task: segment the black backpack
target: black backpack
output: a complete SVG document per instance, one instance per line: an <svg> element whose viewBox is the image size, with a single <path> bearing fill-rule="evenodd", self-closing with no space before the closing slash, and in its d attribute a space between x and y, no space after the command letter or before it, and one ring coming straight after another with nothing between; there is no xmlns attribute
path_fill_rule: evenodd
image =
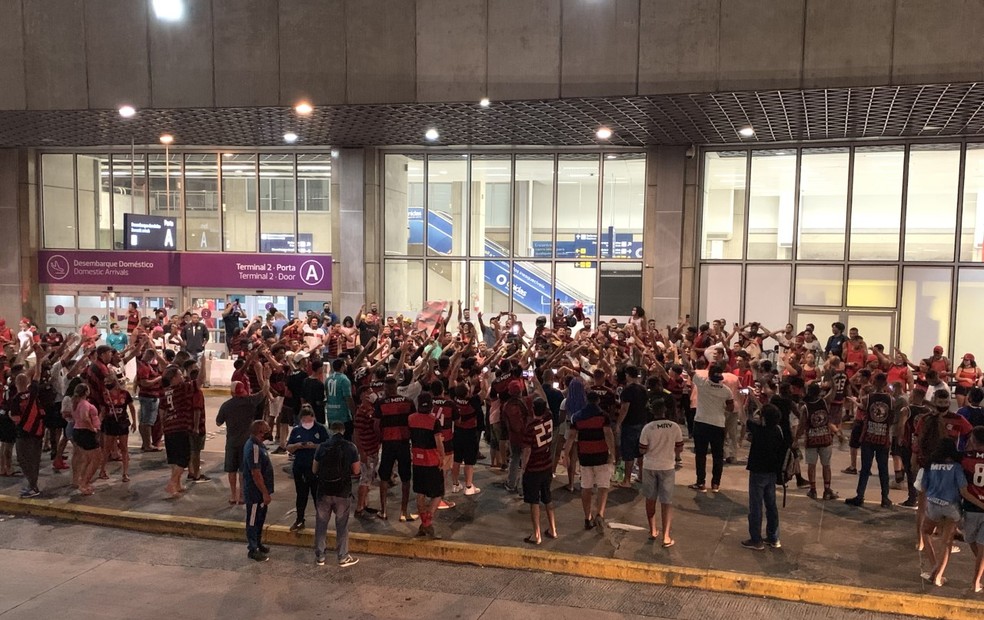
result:
<svg viewBox="0 0 984 620"><path fill-rule="evenodd" d="M351 495L352 481L350 467L348 463L346 446L347 442L343 440L335 440L325 450L318 462L318 470L317 475L319 496L347 497Z"/></svg>

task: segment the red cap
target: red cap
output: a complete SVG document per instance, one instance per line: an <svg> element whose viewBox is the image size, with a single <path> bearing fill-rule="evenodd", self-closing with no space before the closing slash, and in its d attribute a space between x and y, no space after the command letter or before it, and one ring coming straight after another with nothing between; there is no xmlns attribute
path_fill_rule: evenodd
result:
<svg viewBox="0 0 984 620"><path fill-rule="evenodd" d="M968 361L975 361L975 356L971 353L967 353L963 355L963 360Z"/></svg>
<svg viewBox="0 0 984 620"><path fill-rule="evenodd" d="M944 352L944 348L942 346L938 345L933 348L934 353L942 353Z"/></svg>
<svg viewBox="0 0 984 620"><path fill-rule="evenodd" d="M869 354L866 361L870 363L871 362L878 362L879 360L878 356L877 356L873 354Z"/></svg>
<svg viewBox="0 0 984 620"><path fill-rule="evenodd" d="M249 390L245 383L238 381L232 382L232 390L233 396L240 397L246 397L250 396Z"/></svg>

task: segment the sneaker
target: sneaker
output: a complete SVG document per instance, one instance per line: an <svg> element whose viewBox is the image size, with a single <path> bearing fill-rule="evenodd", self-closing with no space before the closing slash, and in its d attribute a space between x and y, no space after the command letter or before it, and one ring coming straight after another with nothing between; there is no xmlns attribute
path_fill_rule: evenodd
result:
<svg viewBox="0 0 984 620"><path fill-rule="evenodd" d="M782 547L781 541L777 539L778 540L772 541L766 540L765 543L769 546L773 548L778 549Z"/></svg>
<svg viewBox="0 0 984 620"><path fill-rule="evenodd" d="M359 560L350 555L346 555L344 558L340 559L338 563L339 567L343 568L351 566L357 564Z"/></svg>
<svg viewBox="0 0 984 620"><path fill-rule="evenodd" d="M459 484L454 484L451 489L451 493L454 494L459 493L462 491L463 487Z"/></svg>
<svg viewBox="0 0 984 620"><path fill-rule="evenodd" d="M305 520L297 520L294 524L290 526L289 531L294 532L304 529L305 525Z"/></svg>
<svg viewBox="0 0 984 620"><path fill-rule="evenodd" d="M845 500L845 504L852 506L859 507L863 506L865 500L861 497L856 496Z"/></svg>
<svg viewBox="0 0 984 620"><path fill-rule="evenodd" d="M248 554L248 558L253 560L257 562L265 562L269 560L269 556L259 549L254 551L250 551Z"/></svg>
<svg viewBox="0 0 984 620"><path fill-rule="evenodd" d="M474 485L465 488L464 493L465 496L470 496L475 495L481 492L480 488Z"/></svg>
<svg viewBox="0 0 984 620"><path fill-rule="evenodd" d="M858 471L855 467L848 467L844 469L843 468L842 473L853 475L857 475Z"/></svg>
<svg viewBox="0 0 984 620"><path fill-rule="evenodd" d="M503 484L504 487L508 492L513 493L517 492L517 487L507 484Z"/></svg>
<svg viewBox="0 0 984 620"><path fill-rule="evenodd" d="M689 485L688 488L699 492L706 492L706 488L704 484L695 484Z"/></svg>
<svg viewBox="0 0 984 620"><path fill-rule="evenodd" d="M757 550L764 550L766 545L761 541L755 541L751 539L748 539L741 542L741 546L748 549Z"/></svg>
<svg viewBox="0 0 984 620"><path fill-rule="evenodd" d="M212 479L204 474L200 474L197 478L194 479L194 482L198 483L210 481Z"/></svg>
<svg viewBox="0 0 984 620"><path fill-rule="evenodd" d="M910 498L898 504L901 506L907 508L918 508L918 500L915 498Z"/></svg>
<svg viewBox="0 0 984 620"><path fill-rule="evenodd" d="M810 486L810 481L800 476L796 476L796 482L797 488L804 488Z"/></svg>
<svg viewBox="0 0 984 620"><path fill-rule="evenodd" d="M269 554L271 550L268 546L261 544L257 547L259 551L265 554Z"/></svg>
<svg viewBox="0 0 984 620"><path fill-rule="evenodd" d="M736 461L735 457L727 457L725 460L725 464L732 465L736 463Z"/></svg>
<svg viewBox="0 0 984 620"><path fill-rule="evenodd" d="M817 498L817 492L815 488L810 488L808 492L807 493L807 497L810 499L816 500Z"/></svg>
<svg viewBox="0 0 984 620"><path fill-rule="evenodd" d="M438 506L438 510L444 510L452 508L455 506L455 502L450 502L443 500L442 499Z"/></svg>
<svg viewBox="0 0 984 620"><path fill-rule="evenodd" d="M828 488L824 490L823 497L824 500L835 500L839 498L839 495L835 492Z"/></svg>
<svg viewBox="0 0 984 620"><path fill-rule="evenodd" d="M712 485L711 490L714 493L719 493L720 491L720 486L718 485Z"/></svg>
<svg viewBox="0 0 984 620"><path fill-rule="evenodd" d="M30 488L26 488L21 491L19 497L23 499L37 497L41 494L38 489Z"/></svg>
<svg viewBox="0 0 984 620"><path fill-rule="evenodd" d="M891 508L894 504L890 499L886 497L881 500L881 504L880 504L882 508Z"/></svg>
<svg viewBox="0 0 984 620"><path fill-rule="evenodd" d="M287 451L284 447L280 446L278 446L272 453L276 455L280 455L288 453L287 452Z"/></svg>
<svg viewBox="0 0 984 620"><path fill-rule="evenodd" d="M426 529L427 536L433 540L438 540L442 539L442 536L436 532L434 525L429 525Z"/></svg>
<svg viewBox="0 0 984 620"><path fill-rule="evenodd" d="M316 556L316 565L320 566L324 566L326 562L326 557L322 555L318 556Z"/></svg>

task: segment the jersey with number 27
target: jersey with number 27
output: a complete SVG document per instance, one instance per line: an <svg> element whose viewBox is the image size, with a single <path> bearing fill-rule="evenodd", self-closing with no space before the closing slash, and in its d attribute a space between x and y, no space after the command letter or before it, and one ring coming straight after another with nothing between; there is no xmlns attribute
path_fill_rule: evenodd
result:
<svg viewBox="0 0 984 620"><path fill-rule="evenodd" d="M968 481L967 490L980 501L984 503L984 451L968 451L963 454L962 465L963 469ZM963 504L964 510L971 512L984 512L980 508L964 499Z"/></svg>
<svg viewBox="0 0 984 620"><path fill-rule="evenodd" d="M533 418L527 426L524 437L524 445L530 447L530 453L526 468L526 472L550 471L553 466L552 444L553 434L553 423L551 415L540 418Z"/></svg>

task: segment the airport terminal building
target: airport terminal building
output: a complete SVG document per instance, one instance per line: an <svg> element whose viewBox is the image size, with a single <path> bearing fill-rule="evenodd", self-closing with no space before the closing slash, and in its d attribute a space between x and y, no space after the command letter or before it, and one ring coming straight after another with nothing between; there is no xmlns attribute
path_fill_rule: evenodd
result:
<svg viewBox="0 0 984 620"><path fill-rule="evenodd" d="M198 308L216 316L234 296L254 315L270 305L294 314L332 301L339 317L375 300L387 314L414 315L430 300L454 300L486 313L507 309L528 317L549 313L553 300L582 303L595 318L623 317L637 304L662 325L684 316L760 322L773 329L841 321L859 328L869 343L892 342L919 356L940 343L952 357L972 348L984 334L976 309L984 300L984 52L984 4L971 0L940 3L927 0L188 0L16 0L0 3L0 255L0 317L30 316L45 326L73 328L91 315L122 315L132 300L142 307Z"/></svg>

